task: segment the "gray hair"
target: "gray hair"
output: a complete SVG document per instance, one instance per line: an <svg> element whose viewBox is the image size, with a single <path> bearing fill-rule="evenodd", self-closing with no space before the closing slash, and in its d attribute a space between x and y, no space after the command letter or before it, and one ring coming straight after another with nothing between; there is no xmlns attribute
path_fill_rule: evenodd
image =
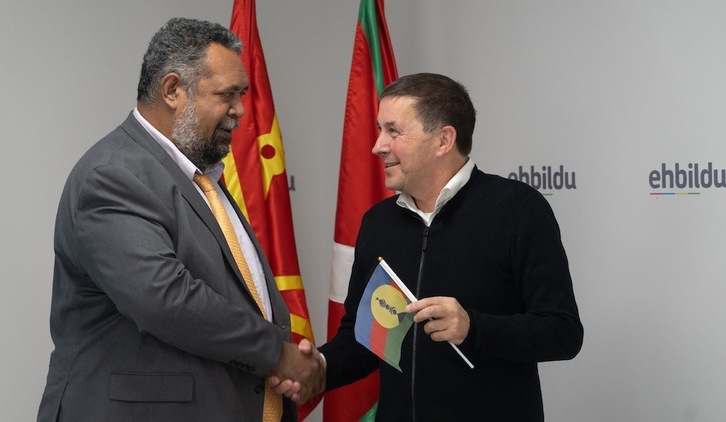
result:
<svg viewBox="0 0 726 422"><path fill-rule="evenodd" d="M181 18L172 18L153 37L144 56L137 91L137 100L147 103L154 102L159 91L163 76L173 72L178 74L190 97L193 97L197 81L208 72L205 60L207 47L214 42L239 53L242 51L242 44L239 38L229 30L218 24L198 20Z"/></svg>

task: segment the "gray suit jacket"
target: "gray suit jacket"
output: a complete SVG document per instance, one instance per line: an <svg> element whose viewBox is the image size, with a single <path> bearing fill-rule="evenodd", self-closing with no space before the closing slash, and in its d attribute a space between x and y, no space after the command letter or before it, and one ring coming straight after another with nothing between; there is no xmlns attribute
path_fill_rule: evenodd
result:
<svg viewBox="0 0 726 422"><path fill-rule="evenodd" d="M268 264L244 217L236 210L255 243L264 265L274 316L274 324L264 320L238 270L223 235L206 202L178 166L131 114L124 123L92 147L72 169L61 198L55 227L55 259L51 313L51 335L56 347L51 356L45 391L39 408L38 421L261 421L265 375L278 363L283 341L290 339L290 317ZM296 420L294 404L285 400L285 420Z"/></svg>

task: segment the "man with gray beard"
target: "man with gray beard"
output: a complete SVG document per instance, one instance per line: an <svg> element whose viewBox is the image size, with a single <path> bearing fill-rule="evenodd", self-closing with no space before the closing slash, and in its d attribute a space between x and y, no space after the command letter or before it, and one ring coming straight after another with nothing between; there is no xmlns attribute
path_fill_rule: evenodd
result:
<svg viewBox="0 0 726 422"><path fill-rule="evenodd" d="M231 135L243 113L241 97L248 90L248 79L240 58L242 44L236 36L218 24L188 19L172 19L153 37L143 60L136 107L121 125L89 149L72 170L61 197L55 226L55 260L50 325L55 348L51 356L47 381L37 421L297 421L294 403L264 387L267 375L306 380L312 387L323 381L315 378L319 363L316 357L302 355L290 340L290 316L253 231L219 180L223 169L222 158L230 151Z"/></svg>

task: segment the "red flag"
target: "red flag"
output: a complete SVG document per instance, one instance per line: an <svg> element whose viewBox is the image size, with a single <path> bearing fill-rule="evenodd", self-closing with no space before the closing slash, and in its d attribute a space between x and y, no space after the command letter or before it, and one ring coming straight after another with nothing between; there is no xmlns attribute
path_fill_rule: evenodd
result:
<svg viewBox="0 0 726 422"><path fill-rule="evenodd" d="M228 189L249 221L271 266L278 287L290 311L293 341L297 343L305 337L314 343L313 334L297 257L283 145L275 111L264 57L256 22L255 0L234 0L230 29L243 41L242 61L250 79L249 91L242 98L245 113L239 122L239 130L234 131L230 154L225 159L224 179ZM299 420L303 420L319 402L313 401L298 408Z"/></svg>
<svg viewBox="0 0 726 422"><path fill-rule="evenodd" d="M378 135L376 123L379 97L385 86L397 79L397 71L384 14L384 0L361 0L356 28L352 62L346 102L336 216L328 321L328 339L332 338L337 330L344 312L343 303L346 297L353 258L353 251L362 216L372 205L394 193L385 187L384 181L385 177L381 160L372 154L371 150ZM334 390L325 395L323 412L324 420L334 422L356 421L373 416L378 397L379 379L377 371L366 378L348 386Z"/></svg>

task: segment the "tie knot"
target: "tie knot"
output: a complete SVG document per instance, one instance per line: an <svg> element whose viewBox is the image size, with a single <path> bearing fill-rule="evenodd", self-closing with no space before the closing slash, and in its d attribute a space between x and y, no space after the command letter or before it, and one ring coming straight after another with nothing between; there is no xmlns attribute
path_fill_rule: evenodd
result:
<svg viewBox="0 0 726 422"><path fill-rule="evenodd" d="M196 173L193 177L193 180L202 190L204 192L214 191L214 185L208 175Z"/></svg>

